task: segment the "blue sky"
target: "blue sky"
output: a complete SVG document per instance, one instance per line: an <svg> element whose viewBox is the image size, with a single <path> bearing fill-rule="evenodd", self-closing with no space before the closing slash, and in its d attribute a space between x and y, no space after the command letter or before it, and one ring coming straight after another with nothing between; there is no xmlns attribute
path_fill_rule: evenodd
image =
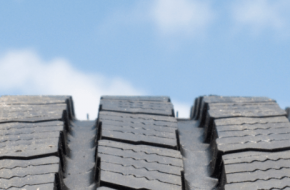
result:
<svg viewBox="0 0 290 190"><path fill-rule="evenodd" d="M242 0L209 1L191 0L143 0L135 1L131 0L123 1L102 0L96 1L60 1L12 0L1 2L0 11L0 94L72 94L75 98L78 117L85 118L85 111L95 115L100 94L117 94L168 95L173 99L175 106L185 118L188 114L189 107L196 96L209 94L251 96L267 96L277 100L283 108L290 104L290 61L290 2L286 0Z"/></svg>

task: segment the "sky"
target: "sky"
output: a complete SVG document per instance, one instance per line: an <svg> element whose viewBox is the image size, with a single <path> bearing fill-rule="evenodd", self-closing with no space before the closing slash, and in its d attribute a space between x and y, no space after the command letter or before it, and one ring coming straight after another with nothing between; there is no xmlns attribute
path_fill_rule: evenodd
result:
<svg viewBox="0 0 290 190"><path fill-rule="evenodd" d="M170 96L175 108L180 117L188 117L190 107L197 96L213 94L227 96L264 96L276 99L282 108L290 106L290 52L290 0L226 0L222 1L206 0L130 0L122 1L110 0L64 1L11 0L1 1L0 12L0 95L43 94L67 94L73 96L77 117L84 120L88 112L91 118L96 118L100 95L163 95Z"/></svg>

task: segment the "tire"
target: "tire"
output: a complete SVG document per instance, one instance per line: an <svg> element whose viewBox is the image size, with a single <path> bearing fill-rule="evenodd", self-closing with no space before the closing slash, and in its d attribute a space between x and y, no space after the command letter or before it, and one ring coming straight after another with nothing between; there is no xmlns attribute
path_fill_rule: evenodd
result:
<svg viewBox="0 0 290 190"><path fill-rule="evenodd" d="M231 97L209 96L203 96L201 105L196 105L200 115L199 119L200 127L204 129L204 142L209 144L211 152L210 171L210 176L215 177L219 179L218 186L221 189L231 190L238 189L284 189L290 187L289 172L289 153L290 143L289 138L290 128L290 124L286 116L286 112L280 108L274 100L262 97Z"/></svg>
<svg viewBox="0 0 290 190"><path fill-rule="evenodd" d="M0 99L0 129L1 133L0 162L0 189L49 189L66 189L63 179L63 174L66 164L66 160L65 156L69 154L69 149L66 140L69 124L69 116L73 117L73 113L71 108L72 102L70 97L60 96L2 96Z"/></svg>
<svg viewBox="0 0 290 190"><path fill-rule="evenodd" d="M71 96L1 96L0 101L0 189L19 190L67 190L71 189L108 190L135 190L139 189L150 190L186 190L201 189L208 190L219 189L223 190L250 189L290 189L290 142L289 138L290 130L290 107L283 111L274 100L263 97L241 97L201 96L195 99L194 104L191 108L190 119L180 119L174 117L174 108L169 97L129 96L103 96L100 101L98 117L96 121L80 121L75 118L73 102Z"/></svg>
<svg viewBox="0 0 290 190"><path fill-rule="evenodd" d="M101 98L98 120L98 127L99 131L97 156L99 172L98 176L99 186L116 189L154 189L183 190L183 184L182 175L183 169L183 163L181 154L179 150L179 141L177 121L174 117L173 105L171 103L169 98L165 97L113 97L107 96Z"/></svg>

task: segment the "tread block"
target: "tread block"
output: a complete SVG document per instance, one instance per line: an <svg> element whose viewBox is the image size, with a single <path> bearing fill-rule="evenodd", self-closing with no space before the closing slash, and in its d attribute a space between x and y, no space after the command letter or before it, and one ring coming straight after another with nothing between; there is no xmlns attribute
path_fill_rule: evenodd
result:
<svg viewBox="0 0 290 190"><path fill-rule="evenodd" d="M218 96L212 95L214 96L203 96L203 102L208 103L229 103L227 102L236 103L247 103L254 102L252 103L263 102L275 102L275 100L265 97L250 97L226 96Z"/></svg>
<svg viewBox="0 0 290 190"><path fill-rule="evenodd" d="M179 147L178 141L176 133L177 127L177 122L175 118L160 116L155 117L151 116L149 117L145 115L133 114L122 114L106 115L108 114L100 111L99 121L101 124L101 139L109 139L118 141L127 142L134 144L144 144L157 146L170 148L174 149L178 149Z"/></svg>
<svg viewBox="0 0 290 190"><path fill-rule="evenodd" d="M29 160L9 160L11 159L0 160L0 189L35 189L39 188L48 189L61 189L59 190L67 189L63 183L62 176L62 170L60 164L60 159L57 157L52 156L52 157L41 158L37 159Z"/></svg>
<svg viewBox="0 0 290 190"><path fill-rule="evenodd" d="M289 165L290 141L290 124L287 118L287 113L279 107L279 105L272 99L261 97L233 97L211 96L205 96L195 99L195 110L192 111L192 118L199 120L199 126L204 128L203 138L205 143L210 143L211 158L209 167L210 171L210 176L219 178L219 189L226 189L230 190L243 189L290 189L290 169ZM193 179L187 184L195 183ZM206 172L201 168L199 173ZM194 157L198 155L189 155L189 157Z"/></svg>
<svg viewBox="0 0 290 190"><path fill-rule="evenodd" d="M241 107L239 106L238 105L236 109L230 108L232 109L224 109L224 107L220 107L219 109L208 110L205 123L204 125L205 131L204 129L205 141L209 143L210 137L211 139L212 129L214 124L214 120L226 118L241 117L251 117L255 118L260 117L269 117L282 116L286 116L286 112L279 107L278 105L274 104L272 105L257 105L243 108L243 106Z"/></svg>
<svg viewBox="0 0 290 190"><path fill-rule="evenodd" d="M278 180L274 179L271 179L266 181L262 181L258 183L251 183L249 182L233 184L229 184L225 186L225 190L237 190L235 189L244 190L249 190L247 189L256 190L262 190L260 189L267 190L279 190L283 189L284 190L288 190L289 188L290 180L289 178L285 178L283 179ZM274 187L276 188L273 188Z"/></svg>
<svg viewBox="0 0 290 190"><path fill-rule="evenodd" d="M128 175L123 174L118 172L118 173L106 171L101 170L101 185L107 186L108 184L111 185L110 182L114 181L114 185L119 187L120 189L128 187L134 189L143 189L158 190L162 189L173 190L182 190L182 187L179 185L170 183L166 183L159 181L159 179L150 180L143 176L140 176L136 173L135 173ZM138 175L138 177L135 177L136 174ZM181 177L180 180L181 182Z"/></svg>
<svg viewBox="0 0 290 190"><path fill-rule="evenodd" d="M12 158L27 159L31 157L37 157L47 155L49 154L56 155L63 157L62 154L69 155L70 151L67 145L67 136L66 131L64 127L64 122L58 121L50 121L52 122L30 123L20 123L16 122L10 123L4 123L0 124L0 159L14 157Z"/></svg>
<svg viewBox="0 0 290 190"><path fill-rule="evenodd" d="M112 126L110 122L103 121L101 129L102 129L101 135L101 139L110 139L127 142L130 142L134 144L146 144L177 149L178 149L178 144L176 134L176 129L167 127L160 127L158 128L154 126L152 127L149 125L142 126L130 125L113 125Z"/></svg>
<svg viewBox="0 0 290 190"><path fill-rule="evenodd" d="M167 164L179 167L183 167L182 157L179 151L168 149L155 147L144 145L132 145L130 144L107 140L100 140L98 143L98 153L121 156L122 157L127 158L131 158L144 160L145 159L148 161L153 162L158 161L158 163ZM162 158L161 160L159 159Z"/></svg>
<svg viewBox="0 0 290 190"><path fill-rule="evenodd" d="M101 162L101 167L102 171L105 171L115 173L122 173L122 175L127 176L131 176L129 175L136 176L137 176L145 178L150 181L154 180L158 180L159 182L166 183L170 184L177 185L181 186L181 179L180 174L178 175L173 175L166 173L166 174L157 170L153 170L147 171L150 169L144 168L134 168L136 167L132 165L130 166L123 166L118 164L114 164L103 162Z"/></svg>
<svg viewBox="0 0 290 190"><path fill-rule="evenodd" d="M213 137L211 147L213 154L213 159L211 165L212 172L218 175L217 173L220 168L219 168L221 160L221 155L236 152L246 151L250 150L265 151L269 152L274 151L290 149L290 136L289 138L290 130L290 123L288 122L286 123L270 123L262 124L240 125L229 125L223 126L215 125L213 133Z"/></svg>
<svg viewBox="0 0 290 190"><path fill-rule="evenodd" d="M0 99L0 104L15 105L37 105L54 104L65 104L67 100L71 99L71 96L43 96L23 95L15 95L13 96L1 96Z"/></svg>
<svg viewBox="0 0 290 190"><path fill-rule="evenodd" d="M158 125L171 126L177 128L177 122L176 118L172 117L163 116L155 115L138 114L120 113L104 111L100 112L99 111L99 116L98 118L100 121L107 120L123 122L127 123L138 124L145 124L143 125L150 124Z"/></svg>
<svg viewBox="0 0 290 190"><path fill-rule="evenodd" d="M40 105L59 104L67 104L67 109L71 120L72 119L75 117L73 102L73 101L71 96L34 96L28 95L30 96L22 95L19 95L15 96L1 96L0 99L0 104L13 105Z"/></svg>
<svg viewBox="0 0 290 190"><path fill-rule="evenodd" d="M280 108L277 104L261 104L263 105L247 106L240 106L224 107L225 106L218 107L214 109L209 109L208 114L209 116L215 118L220 118L239 117L257 117L276 116L286 116L286 112Z"/></svg>
<svg viewBox="0 0 290 190"><path fill-rule="evenodd" d="M101 100L125 100L142 101L148 101L165 102L170 102L170 98L166 96L103 96L102 95Z"/></svg>
<svg viewBox="0 0 290 190"><path fill-rule="evenodd" d="M204 125L207 112L208 109L209 111L209 106L210 104L212 108L214 105L215 104L223 104L226 108L226 104L232 105L255 104L263 104L274 103L275 101L271 99L264 97L242 97L222 96L203 96L199 106L199 113L197 118L195 119L199 119L201 122L201 126Z"/></svg>
<svg viewBox="0 0 290 190"><path fill-rule="evenodd" d="M290 132L290 123L274 123L272 124L259 124L253 125L233 126L222 126L216 127L215 131L218 133L217 135L219 139L224 138L229 138L253 136L253 137L262 135L269 136L267 135L282 134L289 134ZM236 140L232 141L235 142L235 141Z"/></svg>
<svg viewBox="0 0 290 190"><path fill-rule="evenodd" d="M277 123L288 123L288 121L286 117L284 116L280 116L278 117L254 118L241 117L233 118L219 119L214 121L215 125L218 126L235 125L247 125L260 124Z"/></svg>
<svg viewBox="0 0 290 190"><path fill-rule="evenodd" d="M50 132L54 131L65 132L64 123L65 122L59 121L48 121L50 122L31 123L21 123L17 122L7 123L0 123L0 136L11 134L25 134L41 132Z"/></svg>
<svg viewBox="0 0 290 190"><path fill-rule="evenodd" d="M118 129L112 130L106 130L102 129L102 138L100 139L106 139L115 140L123 142L127 142L135 144L144 144L170 148L174 149L178 149L177 140L176 136L171 138L167 137L166 138L166 133L159 132L154 135L147 132L139 132L136 130L131 130L131 132L123 130Z"/></svg>
<svg viewBox="0 0 290 190"><path fill-rule="evenodd" d="M111 111L129 113L139 113L154 114L159 115L174 116L173 105L169 102L164 102L144 101L123 100L108 100L102 99L100 103L100 110L98 111Z"/></svg>
<svg viewBox="0 0 290 190"><path fill-rule="evenodd" d="M250 111L262 109L265 111L270 111L277 110L281 111L281 109L277 103L275 102L264 102L260 103L218 103L208 104L207 108L207 112L211 112L211 114L215 117L228 117L227 114L231 113L231 117L240 113L241 112L245 113L246 114L250 114L252 113L247 113ZM205 114L200 117L200 121L204 124L206 123L207 115L208 114Z"/></svg>
<svg viewBox="0 0 290 190"><path fill-rule="evenodd" d="M290 164L290 151L283 151L285 152L267 153L251 152L247 152L236 154L224 155L222 159L223 159L223 165L222 184L220 185L224 186L225 184L225 189L283 189L289 186L290 170L289 166Z"/></svg>
<svg viewBox="0 0 290 190"><path fill-rule="evenodd" d="M0 105L0 121L1 123L6 122L18 122L16 121L27 122L45 121L52 120L64 120L64 121L68 118L65 118L67 113L63 113L66 112L66 104L52 104L50 105Z"/></svg>
<svg viewBox="0 0 290 190"><path fill-rule="evenodd" d="M183 170L183 166L182 157L179 151L143 145L134 145L105 140L100 140L97 154L101 161L100 164L100 182L101 186L126 188L139 189L143 188L146 189L182 189L181 171Z"/></svg>
<svg viewBox="0 0 290 190"><path fill-rule="evenodd" d="M0 159L18 159L25 160L40 157L52 155L60 157L63 169L65 165L64 153L63 140L62 141L59 131L54 133L44 133L44 135L38 135L40 134L24 136L23 135L19 136L13 136L9 138L4 139L2 143L0 143ZM3 137L0 138L3 139Z"/></svg>
<svg viewBox="0 0 290 190"><path fill-rule="evenodd" d="M166 132L171 133L176 131L177 127L176 128L176 123L162 122L162 123L157 121L155 122L144 122L136 120L131 122L127 120L118 121L108 120L101 120L103 126L105 125L109 127L109 126L113 126L127 128L144 130L148 130L148 131L152 130L158 132Z"/></svg>

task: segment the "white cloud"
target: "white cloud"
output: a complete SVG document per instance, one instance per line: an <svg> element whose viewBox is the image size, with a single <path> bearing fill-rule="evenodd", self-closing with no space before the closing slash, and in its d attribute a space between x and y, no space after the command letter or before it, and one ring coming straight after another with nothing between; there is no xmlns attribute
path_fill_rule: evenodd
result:
<svg viewBox="0 0 290 190"><path fill-rule="evenodd" d="M135 88L128 82L119 78L110 79L97 73L93 74L87 74L77 70L71 66L69 62L63 59L56 59L49 61L45 61L38 57L36 53L32 51L23 50L21 51L11 51L4 54L0 59L0 90L1 94L9 94L14 91L16 91L20 94L37 94L60 95L72 95L74 100L76 113L78 119L86 119L86 114L89 113L91 119L97 118L97 113L99 101L101 95L140 95L144 94L144 91Z"/></svg>
<svg viewBox="0 0 290 190"><path fill-rule="evenodd" d="M289 0L277 0L273 1L267 0L245 0L243 1L234 1L232 9L232 16L237 25L249 27L252 31L256 33L262 30L266 29L270 29L276 31L281 31L288 28L290 16L289 12L290 4Z"/></svg>
<svg viewBox="0 0 290 190"><path fill-rule="evenodd" d="M209 25L212 21L214 17L214 12L209 2L208 1L194 0L154 0L151 9L151 16L155 24L159 30L164 34L172 34L191 35L203 32Z"/></svg>
<svg viewBox="0 0 290 190"><path fill-rule="evenodd" d="M16 91L18 94L37 95L72 95L74 101L76 114L78 119L86 119L86 114L89 113L91 119L96 118L98 109L99 101L101 95L142 95L146 94L145 91L134 87L127 81L120 78L112 78L110 79L97 73L88 74L77 70L66 60L58 58L50 61L45 61L38 56L34 51L28 50L20 50L16 51L8 51L0 57L0 93L8 95ZM175 109L179 111L179 117L188 117L189 113L189 107L182 103L176 102Z"/></svg>

